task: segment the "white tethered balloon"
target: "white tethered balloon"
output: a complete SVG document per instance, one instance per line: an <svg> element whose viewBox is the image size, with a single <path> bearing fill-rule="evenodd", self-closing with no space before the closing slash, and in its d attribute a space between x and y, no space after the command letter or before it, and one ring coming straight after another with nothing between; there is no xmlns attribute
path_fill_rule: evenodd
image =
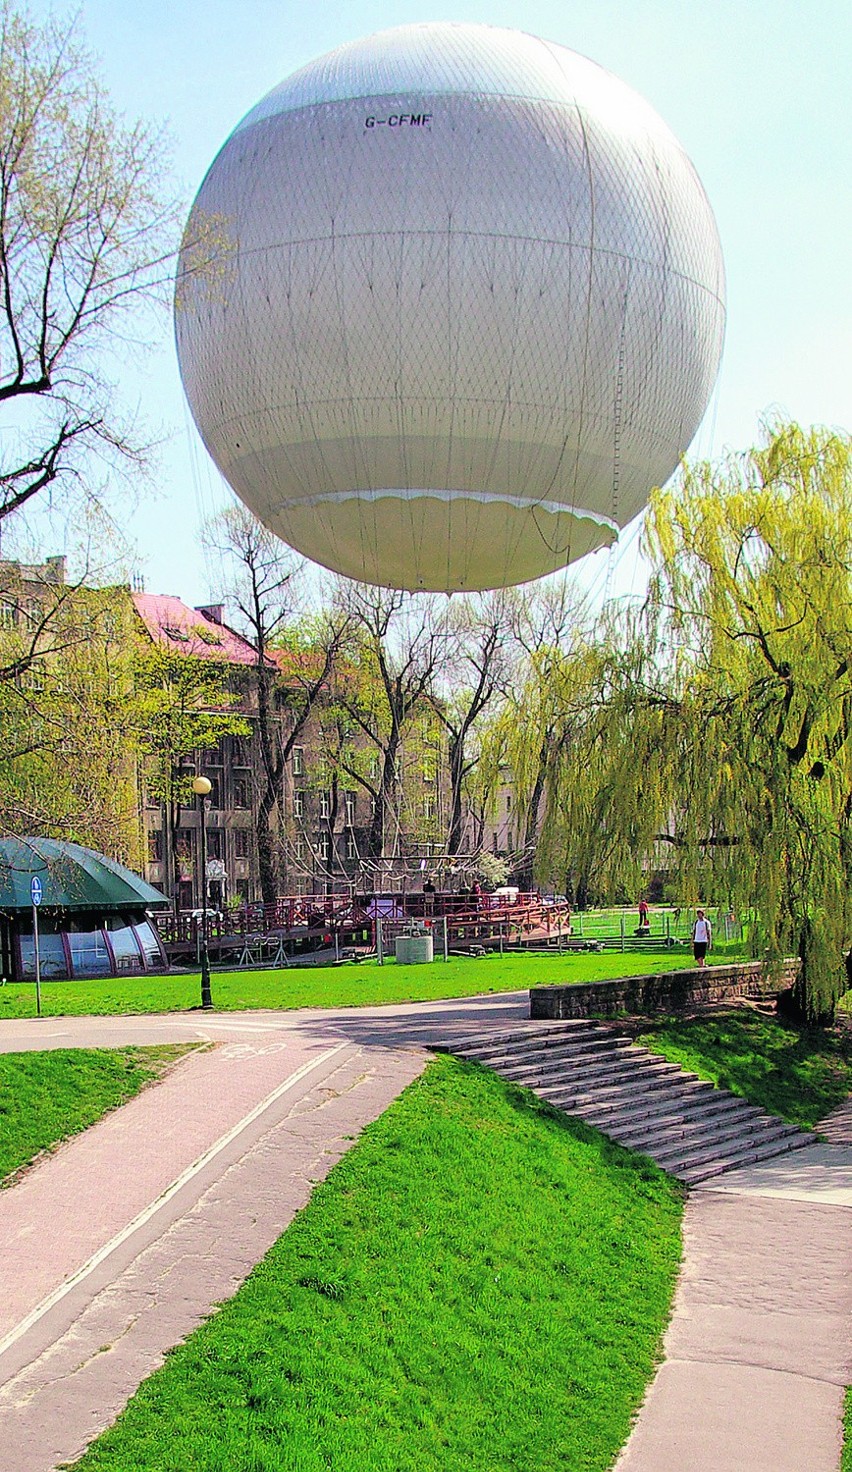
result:
<svg viewBox="0 0 852 1472"><path fill-rule="evenodd" d="M546 574L610 542L673 471L703 417L718 371L724 328L724 271L717 229L703 187L682 147L652 109L614 76L566 48L514 31L467 24L405 25L339 48L296 72L255 107L227 140L200 187L183 242L176 294L176 335L183 383L201 436L222 474L261 521L309 558L353 578L404 589L475 590L514 584Z"/></svg>

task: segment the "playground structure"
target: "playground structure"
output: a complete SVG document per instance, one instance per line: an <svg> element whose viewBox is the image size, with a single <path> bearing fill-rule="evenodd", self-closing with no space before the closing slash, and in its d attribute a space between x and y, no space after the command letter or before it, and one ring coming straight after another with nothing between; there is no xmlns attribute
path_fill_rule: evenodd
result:
<svg viewBox="0 0 852 1472"><path fill-rule="evenodd" d="M638 926L635 908L575 912L563 897L543 897L539 892L417 892L402 894L284 896L269 905L249 904L234 911L207 911L207 945L211 964L230 967L270 966L364 959L373 955L381 962L394 955L396 939L412 934L412 926L432 933L435 958L509 950L589 951L604 949L639 950L690 944L693 910L662 908L651 910L647 927ZM202 913L196 910L164 915L157 922L171 965L197 965L201 947ZM720 910L714 913L714 935L724 941L741 938L740 926L733 916Z"/></svg>
<svg viewBox="0 0 852 1472"><path fill-rule="evenodd" d="M381 960L393 952L395 938L408 932L413 922L435 932L435 953L517 945L533 937L545 942L551 936L568 938L570 931L570 906L548 901L536 893L482 894L439 892L401 894L285 896L268 905L250 904L232 912L207 911L207 947L212 965L285 964L309 960L332 949L335 959L353 959L375 953ZM158 927L172 965L194 964L198 957L202 923L200 910L163 916Z"/></svg>

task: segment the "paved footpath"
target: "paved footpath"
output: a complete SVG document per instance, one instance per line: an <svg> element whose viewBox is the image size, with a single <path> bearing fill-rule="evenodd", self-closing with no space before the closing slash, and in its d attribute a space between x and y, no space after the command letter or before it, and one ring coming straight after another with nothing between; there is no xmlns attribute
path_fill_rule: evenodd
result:
<svg viewBox="0 0 852 1472"><path fill-rule="evenodd" d="M683 1266L661 1364L615 1472L838 1472L841 1454L844 1387L851 1383L850 1322L852 1295L852 1146L840 1143L817 1145L727 1174L690 1192L685 1214Z"/></svg>
<svg viewBox="0 0 852 1472"><path fill-rule="evenodd" d="M0 1472L47 1472L78 1457L87 1443L113 1420L135 1388L218 1303L231 1295L355 1137L426 1065L425 1043L524 1022L529 1008L525 993L376 1009L21 1021L0 1025L0 1051L204 1040L217 1046L188 1056L160 1082L43 1161L0 1198ZM684 1263L665 1355L616 1472L838 1472L842 1389L852 1378L848 1349L852 1142L839 1114L828 1144L727 1175L691 1193L686 1210Z"/></svg>
<svg viewBox="0 0 852 1472"><path fill-rule="evenodd" d="M47 1472L78 1457L93 1438L112 1422L136 1388L218 1303L231 1296L365 1125L380 1114L427 1063L421 1039L524 1016L526 993L515 996L375 1011L167 1015L162 1017L45 1019L4 1022L0 1028L0 1050L207 1041L215 1047L188 1055L163 1079L43 1160L0 1198L0 1472Z"/></svg>

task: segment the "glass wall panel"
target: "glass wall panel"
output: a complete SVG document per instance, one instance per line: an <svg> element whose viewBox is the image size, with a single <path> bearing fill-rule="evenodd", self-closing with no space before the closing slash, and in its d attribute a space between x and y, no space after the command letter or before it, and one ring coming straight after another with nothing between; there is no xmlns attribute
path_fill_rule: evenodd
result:
<svg viewBox="0 0 852 1472"><path fill-rule="evenodd" d="M149 921L142 920L136 922L135 929L144 953L146 964L149 969L160 969L165 965L158 939Z"/></svg>
<svg viewBox="0 0 852 1472"><path fill-rule="evenodd" d="M61 934L43 930L39 928L39 948L40 974L42 979L67 979L68 974L66 957ZM35 980L35 950L33 934L20 934L21 970L22 977Z"/></svg>
<svg viewBox="0 0 852 1472"><path fill-rule="evenodd" d="M109 940L115 959L115 967L117 972L139 971L143 970L143 960L135 930L130 924L123 924L115 929L111 923L109 927Z"/></svg>
<svg viewBox="0 0 852 1472"><path fill-rule="evenodd" d="M71 952L73 975L78 976L87 976L92 977L112 974L112 965L102 930L88 931L69 931L68 940Z"/></svg>

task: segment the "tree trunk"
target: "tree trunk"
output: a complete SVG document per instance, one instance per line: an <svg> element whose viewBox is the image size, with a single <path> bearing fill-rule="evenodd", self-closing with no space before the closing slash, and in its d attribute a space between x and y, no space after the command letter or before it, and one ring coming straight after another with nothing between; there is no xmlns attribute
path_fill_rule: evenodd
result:
<svg viewBox="0 0 852 1472"><path fill-rule="evenodd" d="M536 778L528 804L525 820L523 840L523 848L525 856L517 871L518 880L522 888L530 891L533 886L534 855L537 849L541 801L544 794L551 740L551 733L547 731L541 745Z"/></svg>
<svg viewBox="0 0 852 1472"><path fill-rule="evenodd" d="M460 735L452 734L448 744L451 790L451 810L447 849L450 856L456 855L461 847L463 835L463 810L462 787L464 772L464 742Z"/></svg>
<svg viewBox="0 0 852 1472"><path fill-rule="evenodd" d="M176 897L177 893L175 880L176 866L175 839L172 825L171 802L164 799L161 805L162 837L163 841L162 858L162 868L164 887L164 891L171 904L172 911L177 914L177 906Z"/></svg>
<svg viewBox="0 0 852 1472"><path fill-rule="evenodd" d="M396 785L397 758L400 739L399 729L394 728L385 750L383 767L372 818L368 834L368 858L373 860L385 857L385 834L388 811L392 808Z"/></svg>
<svg viewBox="0 0 852 1472"><path fill-rule="evenodd" d="M274 792L267 786L261 795L258 806L255 826L258 856L258 873L262 900L265 905L272 905L278 897L278 876L274 841L270 821L272 811L275 805Z"/></svg>

